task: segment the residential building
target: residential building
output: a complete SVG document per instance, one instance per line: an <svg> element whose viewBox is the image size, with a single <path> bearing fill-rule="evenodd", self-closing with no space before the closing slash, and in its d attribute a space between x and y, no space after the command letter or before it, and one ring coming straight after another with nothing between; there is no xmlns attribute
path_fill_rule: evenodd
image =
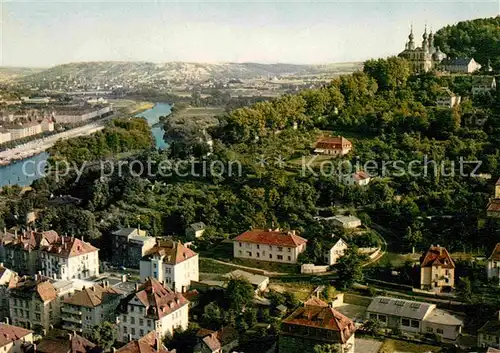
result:
<svg viewBox="0 0 500 353"><path fill-rule="evenodd" d="M29 328L39 328L48 330L50 326L58 323L60 318L60 305L57 291L53 284L47 279L36 276L33 278L24 278L19 281L14 288L11 288L9 292L9 298L10 316L14 325Z"/></svg>
<svg viewBox="0 0 500 353"><path fill-rule="evenodd" d="M442 70L452 73L463 73L470 74L475 72L481 69L481 65L472 58L462 57L458 57L452 58L445 59L441 62L440 66Z"/></svg>
<svg viewBox="0 0 500 353"><path fill-rule="evenodd" d="M93 327L105 321L114 322L116 317L115 312L120 302L123 297L123 293L107 285L107 283L97 284L89 288L84 288L64 300L61 309L61 315L62 327L68 330L86 334L90 333Z"/></svg>
<svg viewBox="0 0 500 353"><path fill-rule="evenodd" d="M363 171L358 171L351 174L345 175L344 178L344 183L348 185L354 185L363 186L368 185L371 179L371 176L367 173Z"/></svg>
<svg viewBox="0 0 500 353"><path fill-rule="evenodd" d="M496 80L494 76L476 76L472 78L472 93L473 95L482 94L488 93L493 91L496 90Z"/></svg>
<svg viewBox="0 0 500 353"><path fill-rule="evenodd" d="M49 132L54 130L54 124L52 120L48 119L44 119L40 121L32 121L25 123L16 123L4 124L2 128L3 131L10 134L10 141L24 138L40 134L44 132Z"/></svg>
<svg viewBox="0 0 500 353"><path fill-rule="evenodd" d="M488 280L494 280L497 285L500 285L500 243L497 243L493 251L487 261L486 268L487 276Z"/></svg>
<svg viewBox="0 0 500 353"><path fill-rule="evenodd" d="M257 295L267 290L269 283L269 277L261 275L251 273L247 272L237 269L224 275L224 277L229 279L234 278L239 278L247 280L254 288L255 292Z"/></svg>
<svg viewBox="0 0 500 353"><path fill-rule="evenodd" d="M399 329L405 333L418 334L433 333L445 340L456 340L460 334L464 324L462 319L451 313L437 308L435 304L378 296L372 300L366 311L367 319L379 321L383 326L392 329Z"/></svg>
<svg viewBox="0 0 500 353"><path fill-rule="evenodd" d="M2 323L0 323L0 351L6 353L25 353L27 349L33 342L33 331L20 327L10 325Z"/></svg>
<svg viewBox="0 0 500 353"><path fill-rule="evenodd" d="M494 195L492 199L491 197L487 208L487 216L491 217L496 218L500 217L500 177L495 184Z"/></svg>
<svg viewBox="0 0 500 353"><path fill-rule="evenodd" d="M449 88L443 87L438 94L436 101L436 105L439 107L448 108L452 108L455 106L459 105L461 101L461 97L457 95L454 94Z"/></svg>
<svg viewBox="0 0 500 353"><path fill-rule="evenodd" d="M99 275L99 266L98 249L88 243L76 238L67 236L58 236L55 240L50 243L40 242L40 251L41 273L50 278L67 280L72 279L83 279Z"/></svg>
<svg viewBox="0 0 500 353"><path fill-rule="evenodd" d="M333 217L332 216L331 220L334 225L341 227L345 229L353 229L361 226L361 220L355 216L351 215L346 216L342 215L337 215Z"/></svg>
<svg viewBox="0 0 500 353"><path fill-rule="evenodd" d="M113 263L132 268L139 268L142 257L146 255L146 253L156 245L156 241L155 237L148 236L146 231L136 228L123 228L112 233L112 261Z"/></svg>
<svg viewBox="0 0 500 353"><path fill-rule="evenodd" d="M454 275L455 265L447 250L443 247L431 245L431 246L427 252L423 254L420 260L420 283L421 289L436 291L450 291L454 286Z"/></svg>
<svg viewBox="0 0 500 353"><path fill-rule="evenodd" d="M188 289L192 281L199 281L199 261L198 254L178 241L168 240L159 240L156 246L149 250L146 255L140 260L140 277L142 282L150 277L155 279L165 284L177 292L183 292Z"/></svg>
<svg viewBox="0 0 500 353"><path fill-rule="evenodd" d="M239 342L239 336L237 330L232 326L227 326L215 331L201 328L196 334L198 342L194 348L194 353L229 353L233 352L233 349L238 346Z"/></svg>
<svg viewBox="0 0 500 353"><path fill-rule="evenodd" d="M37 343L33 353L102 353L103 349L98 347L94 343L79 335L74 333L69 333L63 330L53 329Z"/></svg>
<svg viewBox="0 0 500 353"><path fill-rule="evenodd" d="M434 46L434 35L431 31L427 36L427 27L422 37L422 46L417 47L414 40L413 26L408 37L409 41L406 43L405 48L398 56L406 59L410 64L412 71L419 73L430 71L436 67L446 56L439 48Z"/></svg>
<svg viewBox="0 0 500 353"><path fill-rule="evenodd" d="M200 238L203 234L206 228L206 225L202 222L198 222L190 225L186 228L185 233L186 237L189 239L193 239Z"/></svg>
<svg viewBox="0 0 500 353"><path fill-rule="evenodd" d="M169 351L163 344L157 336L156 332L152 331L144 336L136 340L131 341L122 347L116 350L112 349L116 353L176 353L176 350Z"/></svg>
<svg viewBox="0 0 500 353"><path fill-rule="evenodd" d="M324 257L324 262L329 265L333 265L337 263L338 259L344 255L344 253L348 247L347 243L341 238L339 237L335 237L326 247L326 249Z"/></svg>
<svg viewBox="0 0 500 353"><path fill-rule="evenodd" d="M142 285L137 288L135 292L126 297L120 306L121 314L117 319L118 327L118 340L126 342L134 339L138 339L148 333L154 330L160 339L168 335L172 335L175 328L186 329L189 321L188 317L189 303L181 293L175 292L163 285L157 280L149 277Z"/></svg>
<svg viewBox="0 0 500 353"><path fill-rule="evenodd" d="M355 352L355 325L351 320L322 301L319 306L311 303L295 310L292 314L282 321L281 330L279 336L279 352L294 353L313 352L314 346L326 344L339 344L341 347L341 353L351 353Z"/></svg>
<svg viewBox="0 0 500 353"><path fill-rule="evenodd" d="M480 347L487 347L500 348L500 313L497 313L497 316L495 320L490 320L485 323L477 332L478 343L476 344Z"/></svg>
<svg viewBox="0 0 500 353"><path fill-rule="evenodd" d="M18 277L16 273L8 269L1 263L0 266L0 318L10 317L9 296L9 289L15 287L18 280Z"/></svg>
<svg viewBox="0 0 500 353"><path fill-rule="evenodd" d="M314 153L326 155L343 156L350 152L352 148L352 143L344 137L340 136L334 137L324 137L318 140L314 149Z"/></svg>
<svg viewBox="0 0 500 353"><path fill-rule="evenodd" d="M306 250L306 246L307 240L295 234L295 231L282 231L278 229L274 230L268 229L269 230L254 229L243 233L233 240L233 257L238 258L287 263L296 263L299 255Z"/></svg>
<svg viewBox="0 0 500 353"><path fill-rule="evenodd" d="M0 127L0 144L2 144L8 142L12 140L12 137L11 132L5 129Z"/></svg>

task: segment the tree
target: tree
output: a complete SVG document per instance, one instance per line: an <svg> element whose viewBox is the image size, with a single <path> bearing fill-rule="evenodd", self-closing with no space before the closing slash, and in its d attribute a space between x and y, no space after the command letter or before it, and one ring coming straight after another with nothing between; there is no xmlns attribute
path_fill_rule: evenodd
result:
<svg viewBox="0 0 500 353"><path fill-rule="evenodd" d="M250 303L254 296L254 291L253 287L249 282L249 281L243 278L231 278L228 283L227 288L225 292L225 296L228 306L232 309L239 313L245 307Z"/></svg>
<svg viewBox="0 0 500 353"><path fill-rule="evenodd" d="M472 303L473 301L473 294L471 282L469 278L467 277L460 277L459 280L457 288L457 294L458 298L464 302L468 303Z"/></svg>
<svg viewBox="0 0 500 353"><path fill-rule="evenodd" d="M322 345L315 345L314 348L314 353L342 353L342 346L339 344L324 344Z"/></svg>
<svg viewBox="0 0 500 353"><path fill-rule="evenodd" d="M379 334L381 327L381 325L379 321L377 320L372 320L370 319L364 323L363 328L366 333L373 336L377 336Z"/></svg>
<svg viewBox="0 0 500 353"><path fill-rule="evenodd" d="M413 253L415 252L415 246L419 244L422 240L422 232L418 229L412 229L412 227L407 227L407 230L404 236L404 241L410 245Z"/></svg>
<svg viewBox="0 0 500 353"><path fill-rule="evenodd" d="M117 334L116 327L111 323L106 321L101 324L93 327L89 335L89 340L93 342L98 346L105 350L109 350L113 345L117 338Z"/></svg>
<svg viewBox="0 0 500 353"><path fill-rule="evenodd" d="M343 255L334 266L334 268L337 272L340 282L344 288L350 288L357 281L361 281L363 278L363 271L362 266L364 262L365 257L359 254L358 248L354 246L350 246Z"/></svg>

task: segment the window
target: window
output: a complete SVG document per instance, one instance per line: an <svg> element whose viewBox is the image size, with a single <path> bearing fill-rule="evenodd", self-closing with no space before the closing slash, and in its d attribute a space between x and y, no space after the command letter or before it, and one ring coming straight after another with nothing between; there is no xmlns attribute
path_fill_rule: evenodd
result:
<svg viewBox="0 0 500 353"><path fill-rule="evenodd" d="M256 254L256 257L260 257L260 253L258 251Z"/></svg>
<svg viewBox="0 0 500 353"><path fill-rule="evenodd" d="M157 268L157 264L155 262L153 265L154 270L155 269Z"/></svg>
<svg viewBox="0 0 500 353"><path fill-rule="evenodd" d="M443 329L437 328L436 331L438 334L443 334Z"/></svg>
<svg viewBox="0 0 500 353"><path fill-rule="evenodd" d="M403 326L410 327L410 320L408 319L403 318L401 321L401 325Z"/></svg>
<svg viewBox="0 0 500 353"><path fill-rule="evenodd" d="M414 328L419 328L420 324L419 326L419 321L413 320L411 320L411 327Z"/></svg>
<svg viewBox="0 0 500 353"><path fill-rule="evenodd" d="M369 316L370 320L377 320L377 314L372 313L371 312Z"/></svg>
<svg viewBox="0 0 500 353"><path fill-rule="evenodd" d="M153 277L157 278L157 273L156 271L153 273Z"/></svg>
<svg viewBox="0 0 500 353"><path fill-rule="evenodd" d="M288 261L291 261L291 256L288 256Z"/></svg>
<svg viewBox="0 0 500 353"><path fill-rule="evenodd" d="M132 325L135 324L135 319L136 318L132 317L130 318L130 322Z"/></svg>
<svg viewBox="0 0 500 353"><path fill-rule="evenodd" d="M257 249L260 249L260 245L257 244Z"/></svg>
<svg viewBox="0 0 500 353"><path fill-rule="evenodd" d="M247 255L250 257L252 257L252 252L248 251L247 250Z"/></svg>
<svg viewBox="0 0 500 353"><path fill-rule="evenodd" d="M242 243L240 241L239 246L242 247Z"/></svg>
<svg viewBox="0 0 500 353"><path fill-rule="evenodd" d="M291 248L287 248L288 252L290 253L291 252Z"/></svg>
<svg viewBox="0 0 500 353"><path fill-rule="evenodd" d="M147 320L147 323L148 327L152 325L151 322L151 320Z"/></svg>
<svg viewBox="0 0 500 353"><path fill-rule="evenodd" d="M127 325L126 327L125 325L123 331L124 329L124 333L127 333L128 331Z"/></svg>
<svg viewBox="0 0 500 353"><path fill-rule="evenodd" d="M281 255L277 255L277 259L279 260L283 260L283 256Z"/></svg>
<svg viewBox="0 0 500 353"><path fill-rule="evenodd" d="M139 325L142 326L144 325L144 320L142 319L139 320Z"/></svg>
<svg viewBox="0 0 500 353"><path fill-rule="evenodd" d="M272 259L272 254L269 254L269 258Z"/></svg>
<svg viewBox="0 0 500 353"><path fill-rule="evenodd" d="M283 251L283 248L282 247L278 247L278 251L281 252Z"/></svg>
<svg viewBox="0 0 500 353"><path fill-rule="evenodd" d="M141 329L140 331L140 335L141 337L144 336L144 330Z"/></svg>
<svg viewBox="0 0 500 353"><path fill-rule="evenodd" d="M429 327L427 327L426 330L426 332L432 333L433 332L433 328Z"/></svg>
<svg viewBox="0 0 500 353"><path fill-rule="evenodd" d="M133 326L131 329L131 334L134 335L135 335L135 329Z"/></svg>
<svg viewBox="0 0 500 353"><path fill-rule="evenodd" d="M384 315L378 315L378 320L383 323L386 323L387 321L387 317Z"/></svg>
<svg viewBox="0 0 500 353"><path fill-rule="evenodd" d="M123 315L123 322L127 322L127 316L125 315Z"/></svg>

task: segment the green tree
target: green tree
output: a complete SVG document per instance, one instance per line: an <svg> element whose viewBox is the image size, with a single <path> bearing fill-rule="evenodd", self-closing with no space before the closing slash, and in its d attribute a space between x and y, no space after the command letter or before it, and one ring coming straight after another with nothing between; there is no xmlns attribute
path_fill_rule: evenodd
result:
<svg viewBox="0 0 500 353"><path fill-rule="evenodd" d="M342 346L339 344L323 344L321 345L315 345L314 348L314 353L342 353Z"/></svg>
<svg viewBox="0 0 500 353"><path fill-rule="evenodd" d="M89 335L89 340L93 342L98 346L104 349L104 350L108 350L112 347L116 340L117 336L117 328L111 323L106 321L101 324L93 327Z"/></svg>
<svg viewBox="0 0 500 353"><path fill-rule="evenodd" d="M467 277L460 277L459 280L457 287L457 297L464 302L468 303L472 303L473 301L473 292L471 282L469 278Z"/></svg>
<svg viewBox="0 0 500 353"><path fill-rule="evenodd" d="M252 300L254 296L254 291L253 287L249 282L249 281L243 278L231 278L228 283L227 288L225 292L225 298L229 307L237 312L241 312Z"/></svg>
<svg viewBox="0 0 500 353"><path fill-rule="evenodd" d="M354 246L350 246L345 252L344 254L333 267L337 272L339 279L339 281L344 288L351 288L354 283L363 279L363 270L362 266L366 258L358 253L358 248Z"/></svg>

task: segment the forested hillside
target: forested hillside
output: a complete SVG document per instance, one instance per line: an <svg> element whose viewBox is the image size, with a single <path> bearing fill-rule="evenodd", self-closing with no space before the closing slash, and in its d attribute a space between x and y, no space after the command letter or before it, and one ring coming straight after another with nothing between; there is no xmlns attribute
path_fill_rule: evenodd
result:
<svg viewBox="0 0 500 353"><path fill-rule="evenodd" d="M451 57L462 56L474 57L480 64L485 65L489 58L494 69L500 70L500 15L494 18L480 19L459 22L455 25L447 26L436 32L435 45L440 47L440 49Z"/></svg>

